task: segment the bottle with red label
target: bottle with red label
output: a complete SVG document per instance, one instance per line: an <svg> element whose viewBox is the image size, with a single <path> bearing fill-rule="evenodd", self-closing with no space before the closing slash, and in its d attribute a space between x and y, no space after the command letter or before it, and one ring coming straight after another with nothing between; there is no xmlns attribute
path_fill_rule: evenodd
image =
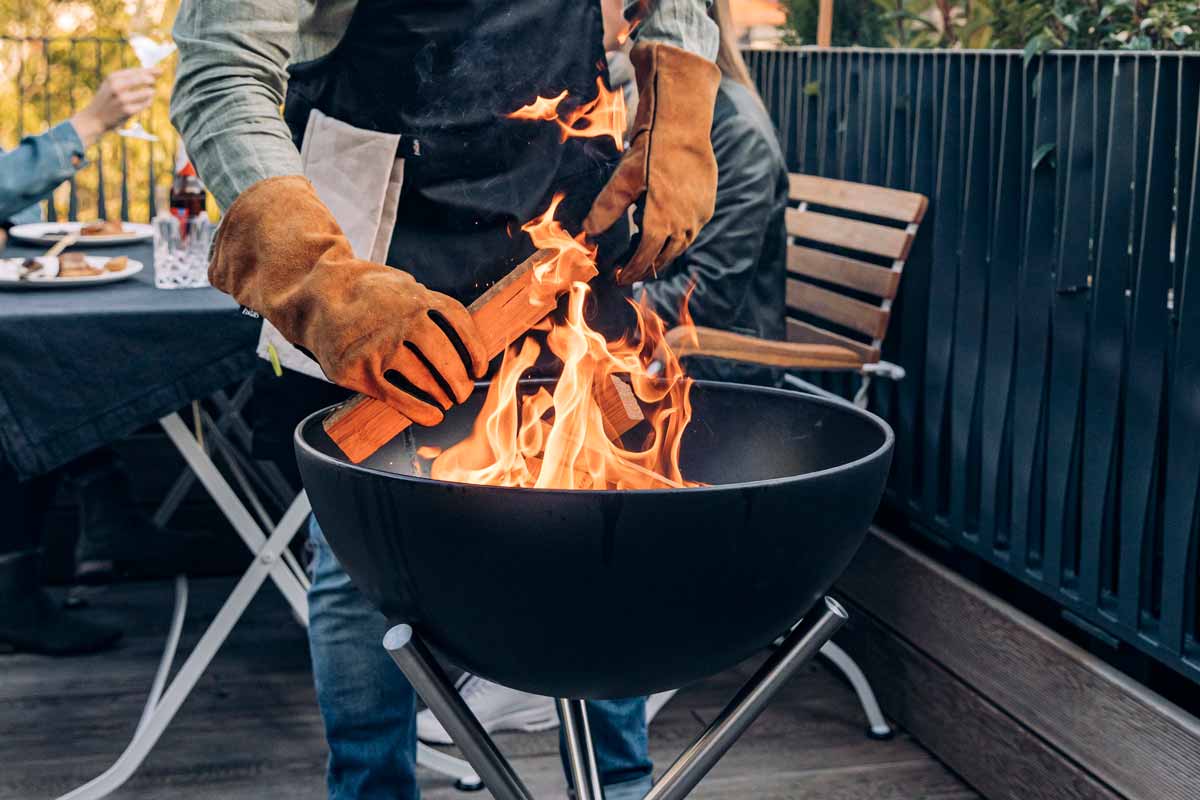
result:
<svg viewBox="0 0 1200 800"><path fill-rule="evenodd" d="M206 188L198 176L184 149L182 141L180 141L177 149L174 180L171 187L169 199L170 214L178 220L181 240L186 240L192 221L206 214Z"/></svg>

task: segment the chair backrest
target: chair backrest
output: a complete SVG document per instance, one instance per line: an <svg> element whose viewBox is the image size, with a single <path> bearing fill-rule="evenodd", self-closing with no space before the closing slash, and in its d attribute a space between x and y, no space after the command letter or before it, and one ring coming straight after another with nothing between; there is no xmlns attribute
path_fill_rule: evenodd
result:
<svg viewBox="0 0 1200 800"><path fill-rule="evenodd" d="M788 340L793 342L841 345L857 352L866 363L878 362L904 264L927 207L927 197L916 193L801 174L789 174L789 199L798 206L789 208L785 219L788 236L786 301Z"/></svg>

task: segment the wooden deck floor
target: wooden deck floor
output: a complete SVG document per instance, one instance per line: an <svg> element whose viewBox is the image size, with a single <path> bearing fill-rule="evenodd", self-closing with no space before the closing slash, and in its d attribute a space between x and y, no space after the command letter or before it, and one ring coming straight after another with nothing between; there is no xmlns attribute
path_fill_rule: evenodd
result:
<svg viewBox="0 0 1200 800"><path fill-rule="evenodd" d="M324 741L311 687L305 636L273 589L264 589L145 764L114 798L316 799L323 797ZM172 601L169 582L119 585L94 599L95 609L124 622L128 633L119 650L95 656L61 660L24 656L0 657L0 798L27 800L55 797L101 772L115 759L132 733L154 670ZM887 742L870 741L850 689L822 666L811 666L798 676L694 794L696 798L861 800L964 799L978 797L904 733ZM661 770L720 707L754 664L748 664L679 693L651 727L652 753ZM537 797L564 798L555 733L501 736L498 741ZM186 653L231 586L231 580L193 581L189 619L181 652ZM487 793L463 795L437 774L422 771L423 795L430 800L487 798Z"/></svg>

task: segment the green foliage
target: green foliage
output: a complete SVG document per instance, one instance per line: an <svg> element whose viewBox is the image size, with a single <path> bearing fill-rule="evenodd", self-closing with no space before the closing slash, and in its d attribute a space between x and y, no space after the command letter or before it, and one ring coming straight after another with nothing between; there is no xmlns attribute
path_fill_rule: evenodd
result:
<svg viewBox="0 0 1200 800"><path fill-rule="evenodd" d="M1155 0L1151 3L1132 0L1098 0L1092 2L1001 0L993 26L1001 46L1024 48L1027 58L1052 49L1190 50L1200 48L1200 3L1180 0ZM1011 23L1018 19L1023 23L1019 28Z"/></svg>
<svg viewBox="0 0 1200 800"><path fill-rule="evenodd" d="M835 0L832 30L832 45L837 46L853 46L878 47L887 44L882 30L885 22L878 5L879 0ZM785 43L793 45L816 44L819 12L819 0L782 0L781 4L787 14L787 27L785 33Z"/></svg>
<svg viewBox="0 0 1200 800"><path fill-rule="evenodd" d="M984 47L1022 49L1028 58L1053 49L1200 50L1200 2L1189 0L870 0L836 0L832 43L871 45L877 32L887 46L902 47L980 48ZM818 0L785 0L792 40L810 45L815 39Z"/></svg>

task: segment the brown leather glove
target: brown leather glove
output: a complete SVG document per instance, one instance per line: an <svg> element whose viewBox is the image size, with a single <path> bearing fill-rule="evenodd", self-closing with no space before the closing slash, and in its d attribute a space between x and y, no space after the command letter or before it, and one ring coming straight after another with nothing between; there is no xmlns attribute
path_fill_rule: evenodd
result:
<svg viewBox="0 0 1200 800"><path fill-rule="evenodd" d="M639 97L631 144L610 180L597 197L583 227L591 237L609 229L637 201L641 207L640 243L631 259L616 274L617 283L628 286L671 262L685 251L714 212L718 171L710 140L714 104L721 76L716 65L694 54L660 43L639 43L629 54L636 73Z"/></svg>
<svg viewBox="0 0 1200 800"><path fill-rule="evenodd" d="M261 180L240 195L226 213L215 241L209 272L210 283L265 317L291 342L310 351L333 382L387 402L418 425L437 425L453 402L442 383L460 403L473 392L472 375L482 376L488 366L487 354L475 324L467 310L450 296L428 290L405 271L355 258L342 231L309 182L299 175Z"/></svg>

